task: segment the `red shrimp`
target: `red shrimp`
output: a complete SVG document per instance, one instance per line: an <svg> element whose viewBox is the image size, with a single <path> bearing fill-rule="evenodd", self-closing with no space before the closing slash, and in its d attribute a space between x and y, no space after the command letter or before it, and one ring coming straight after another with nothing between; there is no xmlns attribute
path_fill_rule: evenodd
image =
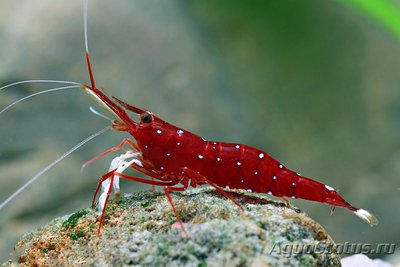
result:
<svg viewBox="0 0 400 267"><path fill-rule="evenodd" d="M214 187L241 207L237 202L228 195L223 189L244 189L251 192L267 194L279 197L285 197L298 198L330 204L334 207L341 207L346 208L371 225L376 225L378 222L375 216L363 209L354 207L343 199L334 188L303 176L289 169L262 150L249 146L240 144L208 141L197 135L168 123L150 112L128 104L115 97L111 98L95 87L93 75L90 64L90 56L86 53L87 62L92 85L84 85L84 90L100 104L115 116L112 126L114 130L128 132L136 142L130 139L126 139L118 146L110 149L89 161L84 167L101 157L128 144L137 152L123 155L124 159L113 166L111 171L102 177L96 191L95 198L102 182L111 178L111 183L106 191L105 200L100 201L101 218L99 228L99 233L104 213L106 204L111 191L111 185L116 177L119 177L153 185L164 186L165 193L186 236L188 236L170 196L168 191L184 191L189 185L193 187L204 184L208 184ZM156 180L151 180L135 177L121 172L130 166ZM130 111L139 115L139 122L133 121L125 111ZM123 160L129 158L133 159L129 162Z"/></svg>
<svg viewBox="0 0 400 267"><path fill-rule="evenodd" d="M99 182L93 200L93 204L101 186L103 191L99 199L99 210L101 214L98 230L100 232L108 199L113 186L119 195L118 178L128 179L155 186L162 186L175 214L184 234L188 237L186 230L170 196L169 191L185 191L189 186L194 187L205 184L211 185L241 208L240 204L231 197L224 189L243 189L256 193L267 194L283 198L287 197L304 199L329 204L333 206L346 208L371 225L375 225L379 222L374 215L363 209L354 207L343 199L334 188L303 176L287 168L281 163L262 150L242 144L208 141L193 133L168 123L150 112L124 102L115 97L109 97L96 87L89 54L87 40L87 20L86 16L87 2L85 2L85 39L86 57L90 81L90 85L83 85L82 89L100 105L114 116L111 127L115 130L129 133L133 138L123 140L119 145L108 150L88 161L83 168L105 155L129 145L132 149L112 161L109 172L102 176ZM64 155L52 163L8 199L1 204L0 209L18 193L45 171L53 166L78 147L106 130L102 130L79 144ZM140 178L123 173L129 166L149 176L151 179ZM127 112L136 113L139 117L138 123L129 116Z"/></svg>
<svg viewBox="0 0 400 267"><path fill-rule="evenodd" d="M129 133L137 143L130 139L125 139L121 144L106 151L84 164L83 168L105 155L121 148L127 144L134 150L114 159L107 174L103 175L99 182L93 200L93 204L101 185L104 191L99 200L99 210L101 214L98 231L99 234L106 206L113 184L116 189L116 194L120 194L118 182L119 177L156 186L162 186L184 233L188 238L188 235L168 191L185 191L189 185L193 187L204 184L208 184L214 187L222 194L230 199L237 205L242 208L224 189L244 189L252 192L272 195L286 200L285 197L297 198L330 204L334 207L341 207L346 208L371 225L375 225L379 222L374 215L363 209L354 207L342 198L334 188L303 176L287 168L281 163L262 150L242 144L208 141L195 134L175 126L161 119L152 113L129 104L115 97L109 97L95 86L94 77L90 62L87 41L86 20L85 16L85 36L86 58L91 85L84 85L83 89L115 117L111 127L116 130ZM129 166L151 177L151 180L137 177L122 173ZM139 116L139 123L129 117L127 111L135 113Z"/></svg>

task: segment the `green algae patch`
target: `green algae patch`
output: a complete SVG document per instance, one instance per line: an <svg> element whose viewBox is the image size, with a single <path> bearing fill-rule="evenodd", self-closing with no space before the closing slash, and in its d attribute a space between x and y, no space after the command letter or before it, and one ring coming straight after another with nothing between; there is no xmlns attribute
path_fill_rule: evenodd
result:
<svg viewBox="0 0 400 267"><path fill-rule="evenodd" d="M333 241L321 226L295 207L288 207L284 203L258 197L239 190L228 192L243 206L244 211L210 187L200 187L171 195L178 211L183 220L190 239L186 239L172 211L170 204L163 193L156 191L149 191L126 195L116 201L110 201L105 217L101 235L97 235L98 217L97 211L89 209L56 219L40 229L23 237L17 246L16 261L9 260L4 266L50 266L54 265L85 266L268 266L340 266L340 259L335 250Z"/></svg>
<svg viewBox="0 0 400 267"><path fill-rule="evenodd" d="M71 241L76 241L80 238L85 236L84 230L82 228L78 227L77 226L80 218L81 218L85 215L87 215L90 211L85 209L77 212L73 214L66 220L62 223L62 227L67 230L64 232L69 236ZM74 229L77 228L79 229Z"/></svg>
<svg viewBox="0 0 400 267"><path fill-rule="evenodd" d="M82 237L86 235L84 234L83 230L79 230L75 232L76 233L71 234L70 239L74 241L75 241L79 240L77 239Z"/></svg>
<svg viewBox="0 0 400 267"><path fill-rule="evenodd" d="M86 210L81 210L71 215L67 220L63 222L62 226L68 228L73 228L77 225L79 218L80 218L85 215L89 213L89 211L85 209Z"/></svg>

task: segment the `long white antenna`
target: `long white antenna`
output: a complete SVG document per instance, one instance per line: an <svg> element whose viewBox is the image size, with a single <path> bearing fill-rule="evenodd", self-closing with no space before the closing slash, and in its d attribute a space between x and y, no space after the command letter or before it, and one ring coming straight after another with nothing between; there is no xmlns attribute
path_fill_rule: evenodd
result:
<svg viewBox="0 0 400 267"><path fill-rule="evenodd" d="M1 209L8 203L18 195L26 188L43 174L50 169L69 155L76 150L86 143L91 140L110 129L112 128L108 125L107 127L91 135L76 145L61 156L52 162L39 172L31 178L23 185L5 200L0 204L0 209Z"/></svg>
<svg viewBox="0 0 400 267"><path fill-rule="evenodd" d="M88 46L87 29L87 22L88 6L88 2L87 0L83 0L83 8L84 6L83 10L84 14L83 13L84 21L84 31L85 47L85 51L88 52Z"/></svg>
<svg viewBox="0 0 400 267"><path fill-rule="evenodd" d="M28 83L58 83L65 84L78 85L82 85L82 84L75 82L70 81L54 80L25 80L23 81L16 82L3 86L4 87L0 87L0 91L6 88L21 84Z"/></svg>
<svg viewBox="0 0 400 267"><path fill-rule="evenodd" d="M79 85L70 85L72 86L67 86L54 88L41 91L24 97L12 103L4 108L5 109L0 110L0 115L8 109L13 106L25 100L38 95L46 93L51 92L68 89L78 88L82 87Z"/></svg>

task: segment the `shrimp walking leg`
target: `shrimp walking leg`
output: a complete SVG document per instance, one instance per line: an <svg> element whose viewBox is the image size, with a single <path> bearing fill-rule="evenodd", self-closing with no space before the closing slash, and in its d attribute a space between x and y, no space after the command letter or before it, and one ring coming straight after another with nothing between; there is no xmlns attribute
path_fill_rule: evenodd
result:
<svg viewBox="0 0 400 267"><path fill-rule="evenodd" d="M203 184L204 182L212 186L219 192L224 196L229 199L235 204L242 210L244 210L240 203L239 203L234 199L226 192L218 186L202 175L186 167L184 167L183 170L184 173L190 178L192 182L196 181L200 184Z"/></svg>
<svg viewBox="0 0 400 267"><path fill-rule="evenodd" d="M124 154L120 155L120 156L113 159L111 163L109 168L109 172L102 176L99 181L92 201L92 208L95 202L95 199L100 188L103 184L103 188L108 188L105 182L108 179L112 176L114 176L113 186L117 197L120 192L119 181L119 176L114 175L119 169L119 173L120 172L124 171L128 166L129 168L128 162L125 161L125 160L133 157L135 159L131 161L133 166L133 164L141 165L141 161L137 159L139 153L135 153L132 151L128 151Z"/></svg>
<svg viewBox="0 0 400 267"><path fill-rule="evenodd" d="M99 206L98 204L99 213L103 213L104 208L106 204L106 196L110 191L113 186L116 197L120 197L119 176L115 173L121 173L127 169L132 163L141 164L137 157L139 153L134 153L131 151L129 151L123 154L118 157L114 158L110 165L109 172L104 176L103 176L99 182L102 188L102 192L99 198ZM129 161L125 161L130 158L134 158ZM98 186L95 195L96 195L98 191L99 185Z"/></svg>
<svg viewBox="0 0 400 267"><path fill-rule="evenodd" d="M178 213L171 197L169 193L169 191L183 191L187 188L183 187L176 187L164 186L164 190L165 194L166 195L169 202L170 203L174 213L182 230L183 231L186 238L189 239L189 236Z"/></svg>
<svg viewBox="0 0 400 267"><path fill-rule="evenodd" d="M106 185L105 183L102 183L107 180L114 175L115 170L113 170L109 172L102 176L101 177L97 185L92 201L92 209L94 206L95 200L100 188L104 184L105 187ZM111 183L109 182L108 182L109 184ZM104 188L104 187L102 188L103 190Z"/></svg>
<svg viewBox="0 0 400 267"><path fill-rule="evenodd" d="M160 182L152 180L149 180L121 173L116 172L116 170L113 170L102 176L97 186L95 194L93 198L92 205L93 206L98 192L101 186L102 188L102 193L99 198L99 213L101 214L99 226L98 233L100 233L100 231L105 211L109 197L111 193L112 185L114 182L115 177L118 177L146 184L160 186L170 186L176 183L172 181L166 182Z"/></svg>
<svg viewBox="0 0 400 267"><path fill-rule="evenodd" d="M176 182L172 181L161 182L159 181L150 180L133 176L122 173L114 172L113 174L122 178L138 182L151 185L160 186L171 186L176 184Z"/></svg>
<svg viewBox="0 0 400 267"><path fill-rule="evenodd" d="M111 193L114 177L112 174L110 178L111 180L102 188L104 191L104 192L99 198L99 211L101 215L100 216L98 230L98 235L100 235L100 233L105 212L107 203L110 195ZM105 191L107 185L108 184L107 192L106 189ZM101 208L101 212L100 210Z"/></svg>
<svg viewBox="0 0 400 267"><path fill-rule="evenodd" d="M99 191L100 187L102 192L99 197L98 204L98 211L100 215L100 221L98 231L99 234L104 217L105 211L109 197L113 187L116 196L119 197L120 196L119 177L126 179L132 180L143 183L148 184L167 187L176 184L172 181L162 182L140 178L129 175L123 173L128 167L132 166L139 167L143 166L141 162L138 157L141 153L135 153L132 151L127 151L126 153L119 156L113 159L111 163L109 168L109 172L101 177L98 183L92 202L92 206L93 206L97 195ZM177 188L171 187L171 190L177 190ZM131 159L128 161L126 160Z"/></svg>
<svg viewBox="0 0 400 267"><path fill-rule="evenodd" d="M124 144L128 144L137 151L139 151L139 149L135 143L130 139L129 138L125 138L119 145L111 148L94 157L81 166L82 171L84 169L94 162L103 157L115 151L117 151L121 149L126 145Z"/></svg>

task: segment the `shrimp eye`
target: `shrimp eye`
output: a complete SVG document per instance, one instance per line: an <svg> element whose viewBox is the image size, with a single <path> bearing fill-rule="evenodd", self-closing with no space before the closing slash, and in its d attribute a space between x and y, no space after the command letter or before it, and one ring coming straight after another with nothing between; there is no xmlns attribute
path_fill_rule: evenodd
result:
<svg viewBox="0 0 400 267"><path fill-rule="evenodd" d="M151 115L148 113L145 113L141 114L141 122L146 123L151 123L153 119Z"/></svg>

